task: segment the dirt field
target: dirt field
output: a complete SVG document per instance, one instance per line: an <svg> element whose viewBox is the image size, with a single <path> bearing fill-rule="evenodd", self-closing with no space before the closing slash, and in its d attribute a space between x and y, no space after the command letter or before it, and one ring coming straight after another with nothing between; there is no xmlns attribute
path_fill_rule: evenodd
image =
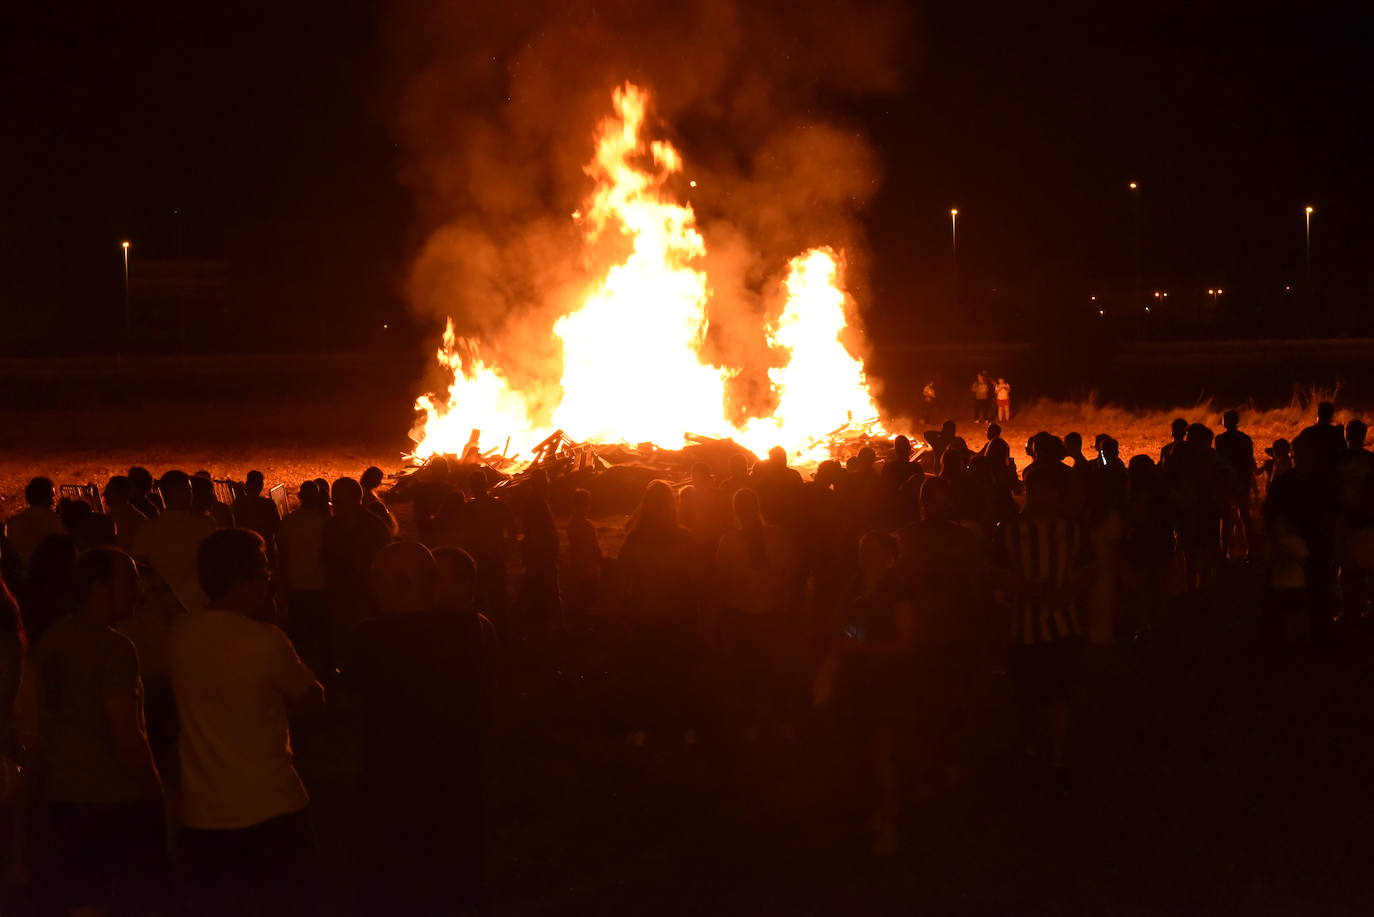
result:
<svg viewBox="0 0 1374 917"><path fill-rule="evenodd" d="M25 481L40 472L60 483L100 482L139 463L158 473L173 467L240 479L253 467L264 471L269 485L284 481L292 490L305 477L355 475L371 463L393 472L410 444L411 407L427 365L422 355L161 358L118 364L114 360L0 361L0 390L16 393L0 405L0 517L18 510ZM1088 443L1101 431L1118 438L1123 459L1141 452L1157 456L1173 416L1204 422L1219 432L1221 411L1238 405L1258 449L1280 436L1291 437L1309 421L1316 399L1339 396L1343 417L1359 415L1364 379L1356 364L1374 355L1374 342L1338 346L1256 350L1230 345L1205 360L1191 350L1129 352L1094 370L1085 366L1080 399L1055 397L1070 389L1051 356L1013 347L981 353L913 352L902 362L885 353L872 362L905 366L890 371L883 402L895 415L910 414L920 367L962 381L963 365L988 366L1017 380L1016 415L1004 431L1021 466L1028 460L1020 448L1035 431L1080 432ZM973 449L984 441L959 382L943 383L937 418L953 417ZM1213 392L1231 390L1230 399L1170 400L1169 391ZM1143 398L1139 388L1150 378L1168 379L1154 403ZM894 429L919 434L926 424L898 419ZM1257 395L1236 394L1236 381L1250 377ZM1170 369L1160 372L1141 368L1151 357Z"/></svg>

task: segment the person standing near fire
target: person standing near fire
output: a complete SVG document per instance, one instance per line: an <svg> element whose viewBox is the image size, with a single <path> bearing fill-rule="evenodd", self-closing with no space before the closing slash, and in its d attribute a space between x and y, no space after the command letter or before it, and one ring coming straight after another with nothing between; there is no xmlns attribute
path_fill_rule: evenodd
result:
<svg viewBox="0 0 1374 917"><path fill-rule="evenodd" d="M1005 378L998 377L995 388L997 413L996 418L998 422L1006 422L1010 420L1011 412L1011 386Z"/></svg>
<svg viewBox="0 0 1374 917"><path fill-rule="evenodd" d="M926 383L922 391L922 423L925 424L931 423L934 415L934 406L937 395L937 391L935 381L931 380Z"/></svg>
<svg viewBox="0 0 1374 917"><path fill-rule="evenodd" d="M979 422L985 422L991 419L988 409L990 390L988 380L984 373L978 372L971 388L974 404L974 421Z"/></svg>

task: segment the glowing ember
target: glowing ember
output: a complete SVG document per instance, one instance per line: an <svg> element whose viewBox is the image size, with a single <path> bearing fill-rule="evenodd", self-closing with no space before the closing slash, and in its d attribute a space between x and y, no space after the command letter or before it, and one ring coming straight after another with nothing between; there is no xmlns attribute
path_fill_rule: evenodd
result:
<svg viewBox="0 0 1374 917"><path fill-rule="evenodd" d="M681 446L685 432L733 438L760 455L775 444L810 462L827 457L826 434L851 422L875 422L877 414L860 362L843 345L848 299L842 288L841 256L827 248L813 249L792 259L785 283L786 305L768 331L768 343L787 360L768 372L778 405L771 415L738 426L727 419L726 384L733 370L703 363L700 352L708 328L707 309L710 293L700 262L706 250L691 207L667 198L664 185L683 165L672 145L641 139L648 94L629 83L614 92L615 115L599 125L594 158L585 170L597 185L586 205L572 217L586 223L588 244L622 237L629 252L590 287L580 307L559 319L552 328L562 345L561 403L542 416L527 396L512 388L500 368L484 363L476 342L455 337L450 321L437 359L454 377L444 397L422 395L415 406L423 415L412 434L416 457L463 452L474 429L482 431L482 448L501 450L509 435L509 455L525 454L556 428L578 441L653 442L668 448Z"/></svg>

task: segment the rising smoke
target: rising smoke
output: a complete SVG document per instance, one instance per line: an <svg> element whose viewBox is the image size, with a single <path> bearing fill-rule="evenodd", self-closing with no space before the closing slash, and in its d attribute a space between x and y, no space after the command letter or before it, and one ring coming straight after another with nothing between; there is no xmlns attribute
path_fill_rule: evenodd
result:
<svg viewBox="0 0 1374 917"><path fill-rule="evenodd" d="M400 4L388 36L395 74L392 128L400 151L401 179L415 197L422 241L409 278L408 297L414 309L436 321L452 315L459 333L476 336L517 385L532 391L556 378L557 350L549 330L555 317L568 311L614 251L588 251L580 229L570 217L588 194L587 163L596 124L608 114L611 89L629 79L652 91L653 134L674 141L687 163L676 191L695 208L709 253L704 264L713 294L707 359L742 368L735 397L742 412L767 399L763 370L770 358L759 334L763 316L779 308L777 281L788 259L812 245L831 244L847 254L849 289L863 300L863 244L858 217L879 186L879 161L859 129L839 114L856 99L898 90L909 61L909 33L905 4L891 0L857 2L698 0L662 4L624 0L592 4L522 0L501 4L420 1Z"/></svg>

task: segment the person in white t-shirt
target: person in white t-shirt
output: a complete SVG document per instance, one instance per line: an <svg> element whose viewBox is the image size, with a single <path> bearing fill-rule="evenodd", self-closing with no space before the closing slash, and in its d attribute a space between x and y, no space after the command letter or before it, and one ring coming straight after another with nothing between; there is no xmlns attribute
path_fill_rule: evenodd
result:
<svg viewBox="0 0 1374 917"><path fill-rule="evenodd" d="M49 536L63 534L64 530L59 516L54 510L56 490L51 478L36 477L27 484L24 491L27 507L8 519L4 526L0 528L6 536L9 548L21 571L27 567L40 543Z"/></svg>
<svg viewBox="0 0 1374 917"><path fill-rule="evenodd" d="M1010 420L1011 410L1011 385L1003 378L998 378L995 387L997 410L997 421L1006 422Z"/></svg>
<svg viewBox="0 0 1374 917"><path fill-rule="evenodd" d="M224 901L251 902L264 912L275 913L302 900L314 874L314 843L306 813L309 797L294 767L288 714L322 704L323 690L280 629L267 622L272 610L272 588L264 542L258 534L244 529L215 531L200 544L196 557L199 578L208 606L181 616L173 623L169 651L170 674L181 721L179 748L182 771L183 814L182 855L199 913L215 913Z"/></svg>
<svg viewBox="0 0 1374 917"><path fill-rule="evenodd" d="M210 517L192 510L192 487L190 478L185 472L174 470L164 474L158 483L166 509L140 527L134 546L134 556L148 563L167 585L186 611L196 611L205 607L205 596L199 584L196 569L197 550L201 542L219 528Z"/></svg>

